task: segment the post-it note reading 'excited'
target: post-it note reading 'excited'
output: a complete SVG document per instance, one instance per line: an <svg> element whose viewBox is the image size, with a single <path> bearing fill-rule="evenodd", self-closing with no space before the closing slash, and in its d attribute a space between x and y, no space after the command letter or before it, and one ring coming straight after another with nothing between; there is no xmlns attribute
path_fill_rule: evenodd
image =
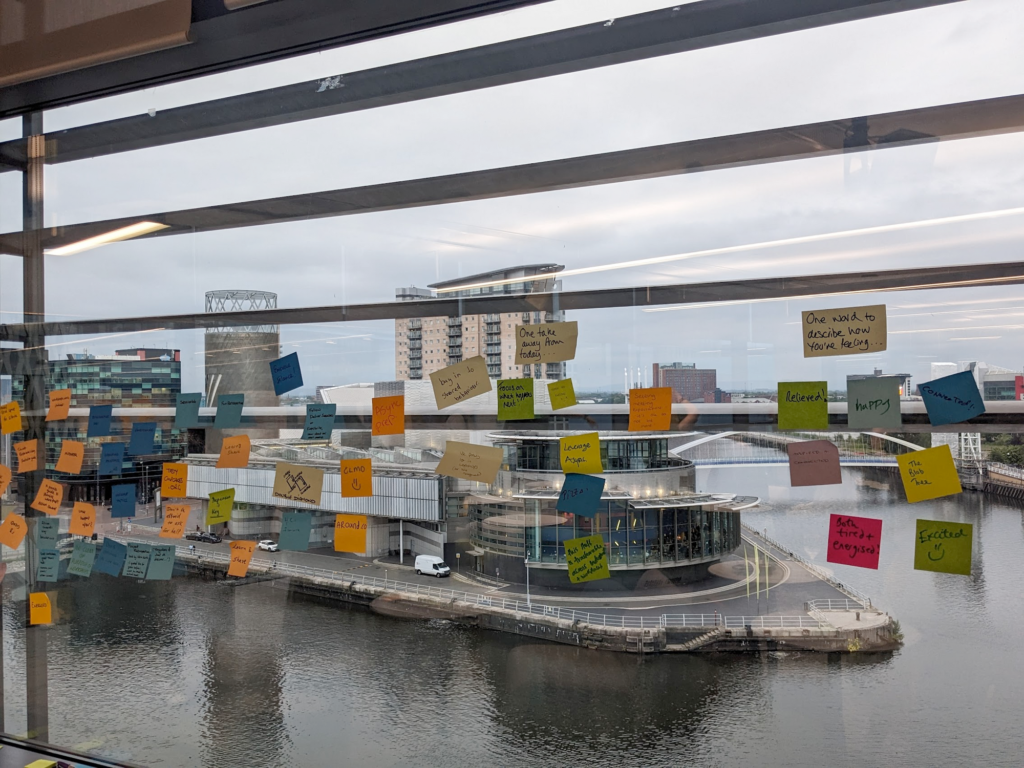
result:
<svg viewBox="0 0 1024 768"><path fill-rule="evenodd" d="M887 350L886 305L868 306L802 312L803 349L805 358L872 353Z"/></svg>
<svg viewBox="0 0 1024 768"><path fill-rule="evenodd" d="M629 393L629 422L628 431L663 431L671 428L671 411L672 391L670 387L656 388L631 389Z"/></svg>
<svg viewBox="0 0 1024 768"><path fill-rule="evenodd" d="M881 534L883 521L879 519L833 514L830 517L830 523L827 556L828 562L874 569L878 568Z"/></svg>
<svg viewBox="0 0 1024 768"><path fill-rule="evenodd" d="M919 570L965 575L969 576L971 572L973 541L973 525L966 523L954 523L917 519L916 526L914 569Z"/></svg>
<svg viewBox="0 0 1024 768"><path fill-rule="evenodd" d="M445 454L437 466L436 472L442 475L484 483L493 483L501 464L503 456L502 448L490 447L448 440L446 444Z"/></svg>
<svg viewBox="0 0 1024 768"><path fill-rule="evenodd" d="M491 391L491 384L488 376L485 357L477 356L430 374L431 381L437 408L442 409Z"/></svg>
<svg viewBox="0 0 1024 768"><path fill-rule="evenodd" d="M967 371L954 374L930 381L919 385L919 390L932 426L964 422L985 412L984 403L972 373Z"/></svg>
<svg viewBox="0 0 1024 768"><path fill-rule="evenodd" d="M941 445L933 448L916 451L896 456L908 501L913 503L961 493L962 489L957 470L948 445Z"/></svg>
<svg viewBox="0 0 1024 768"><path fill-rule="evenodd" d="M779 382L778 387L778 429L783 430L828 430L827 382Z"/></svg>
<svg viewBox="0 0 1024 768"><path fill-rule="evenodd" d="M849 380L847 388L848 412L848 427L861 430L879 428L897 429L902 426L900 403L900 379L891 376Z"/></svg>
<svg viewBox="0 0 1024 768"><path fill-rule="evenodd" d="M498 380L497 384L497 398L498 410L497 417L498 421L517 420L530 420L535 418L534 399L534 380L530 378Z"/></svg>
<svg viewBox="0 0 1024 768"><path fill-rule="evenodd" d="M838 446L827 440L793 442L787 445L791 483L791 487L801 487L838 484L842 483L840 459Z"/></svg>
<svg viewBox="0 0 1024 768"><path fill-rule="evenodd" d="M565 437L559 439L560 463L564 473L593 474L599 474L603 472L599 434L595 432Z"/></svg>
<svg viewBox="0 0 1024 768"><path fill-rule="evenodd" d="M522 365L562 362L571 360L575 357L578 337L578 323L575 321L516 326L516 353L515 364Z"/></svg>

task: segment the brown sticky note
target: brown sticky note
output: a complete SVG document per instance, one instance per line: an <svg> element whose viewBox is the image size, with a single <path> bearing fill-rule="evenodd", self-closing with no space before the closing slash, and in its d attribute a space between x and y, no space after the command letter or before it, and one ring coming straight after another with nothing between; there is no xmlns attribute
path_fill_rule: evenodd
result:
<svg viewBox="0 0 1024 768"><path fill-rule="evenodd" d="M316 504L320 503L324 471L315 468L282 462L278 462L276 469L273 491L273 497Z"/></svg>
<svg viewBox="0 0 1024 768"><path fill-rule="evenodd" d="M866 306L802 312L802 329L804 358L815 357L873 353L887 350L887 318L885 305Z"/></svg>
<svg viewBox="0 0 1024 768"><path fill-rule="evenodd" d="M17 549L21 544L27 532L27 526L26 522L22 516L15 513L10 513L0 524L0 543L12 549Z"/></svg>
<svg viewBox="0 0 1024 768"><path fill-rule="evenodd" d="M21 473L36 471L38 467L38 440L30 440L13 444L14 449L18 458L18 472Z"/></svg>
<svg viewBox="0 0 1024 768"><path fill-rule="evenodd" d="M631 389L629 397L630 417L628 431L644 431L669 430L671 426L671 413L672 391L669 387L656 388Z"/></svg>
<svg viewBox="0 0 1024 768"><path fill-rule="evenodd" d="M63 389L61 390L54 390L49 393L49 406L45 420L48 422L53 421L58 421L67 419L71 402L71 389Z"/></svg>
<svg viewBox="0 0 1024 768"><path fill-rule="evenodd" d="M83 463L85 446L82 442L67 440L63 440L62 442L60 455L56 464L56 471L71 474L79 474Z"/></svg>
<svg viewBox="0 0 1024 768"><path fill-rule="evenodd" d="M4 465L0 465L0 495L2 495L6 490L11 481L12 477L11 469Z"/></svg>
<svg viewBox="0 0 1024 768"><path fill-rule="evenodd" d="M75 502L73 507L69 524L69 534L87 537L91 537L95 530L96 516L95 507L91 504L80 502Z"/></svg>
<svg viewBox="0 0 1024 768"><path fill-rule="evenodd" d="M826 440L791 442L787 446L791 483L791 487L829 485L842 483L839 449L835 444Z"/></svg>
<svg viewBox="0 0 1024 768"><path fill-rule="evenodd" d="M578 340L578 323L574 321L516 326L516 356L515 361L517 365L562 362L574 359Z"/></svg>
<svg viewBox="0 0 1024 768"><path fill-rule="evenodd" d="M190 513L190 505L170 504L165 507L165 518L160 532L158 537L178 539L182 538Z"/></svg>
<svg viewBox="0 0 1024 768"><path fill-rule="evenodd" d="M29 594L30 620L30 625L48 624L52 623L52 616L51 603L47 592L37 592Z"/></svg>
<svg viewBox="0 0 1024 768"><path fill-rule="evenodd" d="M251 446L250 438L246 435L227 437L223 439L221 452L215 468L245 468L249 462Z"/></svg>
<svg viewBox="0 0 1024 768"><path fill-rule="evenodd" d="M439 474L457 478L486 483L493 483L502 463L503 453L501 448L459 442L448 440L445 452L435 471Z"/></svg>
<svg viewBox="0 0 1024 768"><path fill-rule="evenodd" d="M372 398L372 436L404 434L404 396L389 396Z"/></svg>
<svg viewBox="0 0 1024 768"><path fill-rule="evenodd" d="M231 557L230 563L227 575L241 578L246 575L253 556L256 544L252 541L232 541L230 545Z"/></svg>
<svg viewBox="0 0 1024 768"><path fill-rule="evenodd" d="M0 406L0 433L5 434L9 434L22 430L22 423L20 407L16 401L12 401L8 403Z"/></svg>
<svg viewBox="0 0 1024 768"><path fill-rule="evenodd" d="M372 480L372 459L340 460L341 484L341 492L343 497L368 497L373 495Z"/></svg>
<svg viewBox="0 0 1024 768"><path fill-rule="evenodd" d="M164 463L163 466L161 486L161 494L163 498L181 498L187 496L187 487L188 465L181 463Z"/></svg>
<svg viewBox="0 0 1024 768"><path fill-rule="evenodd" d="M343 552L363 554L366 549L367 518L365 515L337 514L336 517L334 537L334 548L336 552Z"/></svg>
<svg viewBox="0 0 1024 768"><path fill-rule="evenodd" d="M45 478L41 482L35 500L30 504L31 508L49 515L57 515L64 496L64 485Z"/></svg>
<svg viewBox="0 0 1024 768"><path fill-rule="evenodd" d="M485 357L477 356L430 374L430 377L437 408L442 409L491 391L492 387L488 374Z"/></svg>

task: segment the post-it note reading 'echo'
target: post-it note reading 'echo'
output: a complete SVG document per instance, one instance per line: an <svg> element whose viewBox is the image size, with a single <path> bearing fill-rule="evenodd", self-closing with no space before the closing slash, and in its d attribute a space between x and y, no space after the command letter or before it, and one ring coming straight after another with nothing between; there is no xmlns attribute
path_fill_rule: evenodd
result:
<svg viewBox="0 0 1024 768"><path fill-rule="evenodd" d="M801 312L804 358L872 353L887 350L886 305L866 306Z"/></svg>
<svg viewBox="0 0 1024 768"><path fill-rule="evenodd" d="M485 357L477 356L430 374L431 383L437 407L439 410L491 391L491 383L488 375Z"/></svg>
<svg viewBox="0 0 1024 768"><path fill-rule="evenodd" d="M503 456L502 448L491 447L448 440L446 444L445 454L435 469L438 474L483 483L493 483L501 464Z"/></svg>
<svg viewBox="0 0 1024 768"><path fill-rule="evenodd" d="M778 387L778 429L783 430L828 430L827 382L819 381L817 382L779 382Z"/></svg>
<svg viewBox="0 0 1024 768"><path fill-rule="evenodd" d="M908 501L912 503L962 493L962 488L949 445L941 445L937 447L898 455L897 459L903 484Z"/></svg>
<svg viewBox="0 0 1024 768"><path fill-rule="evenodd" d="M578 337L578 323L575 321L516 326L516 365L563 362L571 360L575 357Z"/></svg>
<svg viewBox="0 0 1024 768"><path fill-rule="evenodd" d="M921 570L970 576L971 572L973 541L973 525L966 523L955 523L918 519L916 525L914 569Z"/></svg>

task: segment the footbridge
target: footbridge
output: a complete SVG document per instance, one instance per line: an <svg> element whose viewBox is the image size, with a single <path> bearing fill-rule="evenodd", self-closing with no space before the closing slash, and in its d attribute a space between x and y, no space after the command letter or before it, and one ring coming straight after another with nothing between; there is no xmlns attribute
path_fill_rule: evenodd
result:
<svg viewBox="0 0 1024 768"><path fill-rule="evenodd" d="M787 444L809 440L827 440L838 446L841 466L896 466L898 455L922 450L921 446L890 435L870 432L802 432L797 434L728 431L703 435L670 450L673 455L692 461L697 465L739 465L788 464Z"/></svg>

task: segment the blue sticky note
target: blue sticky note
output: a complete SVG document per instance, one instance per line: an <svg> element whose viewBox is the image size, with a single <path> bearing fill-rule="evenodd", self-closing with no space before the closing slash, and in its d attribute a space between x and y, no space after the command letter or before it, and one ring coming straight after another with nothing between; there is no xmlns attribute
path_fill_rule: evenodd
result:
<svg viewBox="0 0 1024 768"><path fill-rule="evenodd" d="M176 406L174 427L179 428L195 428L199 426L199 409L202 397L202 393L180 393L176 395Z"/></svg>
<svg viewBox="0 0 1024 768"><path fill-rule="evenodd" d="M297 352L270 362L270 366L275 392L279 396L302 386L303 382Z"/></svg>
<svg viewBox="0 0 1024 768"><path fill-rule="evenodd" d="M152 545L146 576L146 580L169 580L172 575L175 563L176 545Z"/></svg>
<svg viewBox="0 0 1024 768"><path fill-rule="evenodd" d="M126 558L122 572L122 575L129 578L145 579L151 555L151 545L143 543L129 542L127 546Z"/></svg>
<svg viewBox="0 0 1024 768"><path fill-rule="evenodd" d="M127 550L126 546L110 538L106 538L95 561L94 568L95 571L113 576L119 576L121 572L127 554Z"/></svg>
<svg viewBox="0 0 1024 768"><path fill-rule="evenodd" d="M127 453L132 456L153 454L154 449L154 443L156 427L156 422L133 423Z"/></svg>
<svg viewBox="0 0 1024 768"><path fill-rule="evenodd" d="M39 558L36 576L37 580L43 582L56 582L58 578L60 559L58 551L54 549L40 549L38 553Z"/></svg>
<svg viewBox="0 0 1024 768"><path fill-rule="evenodd" d="M112 405L99 405L90 407L89 412L87 432L87 437L111 436L111 429Z"/></svg>
<svg viewBox="0 0 1024 768"><path fill-rule="evenodd" d="M82 577L89 577L93 567L96 555L96 546L94 543L80 539L75 541L67 573Z"/></svg>
<svg viewBox="0 0 1024 768"><path fill-rule="evenodd" d="M964 422L985 412L984 403L972 373L965 371L918 385L931 425L936 426Z"/></svg>
<svg viewBox="0 0 1024 768"><path fill-rule="evenodd" d="M57 547L57 543L59 532L59 519L55 517L47 517L45 518L38 518L36 522L36 544L40 550L55 550Z"/></svg>
<svg viewBox="0 0 1024 768"><path fill-rule="evenodd" d="M244 404L244 394L228 394L226 395L219 395L217 399L217 408L214 423L214 428L234 428L240 425L243 406Z"/></svg>
<svg viewBox="0 0 1024 768"><path fill-rule="evenodd" d="M285 513L282 518L282 526L278 544L280 550L301 551L308 551L312 521L312 514L305 512Z"/></svg>
<svg viewBox="0 0 1024 768"><path fill-rule="evenodd" d="M135 517L136 493L136 488L135 484L125 484L121 485L113 485L111 491L111 518L131 517Z"/></svg>
<svg viewBox="0 0 1024 768"><path fill-rule="evenodd" d="M337 408L337 404L308 404L306 408L306 417L302 439L317 440L329 440L332 432Z"/></svg>
<svg viewBox="0 0 1024 768"><path fill-rule="evenodd" d="M126 447L124 443L104 443L101 447L100 463L98 471L99 475L118 475L122 473Z"/></svg>
<svg viewBox="0 0 1024 768"><path fill-rule="evenodd" d="M556 510L586 517L593 517L597 514L601 496L605 486L604 478L592 475L569 473L565 477L559 497L556 503Z"/></svg>

